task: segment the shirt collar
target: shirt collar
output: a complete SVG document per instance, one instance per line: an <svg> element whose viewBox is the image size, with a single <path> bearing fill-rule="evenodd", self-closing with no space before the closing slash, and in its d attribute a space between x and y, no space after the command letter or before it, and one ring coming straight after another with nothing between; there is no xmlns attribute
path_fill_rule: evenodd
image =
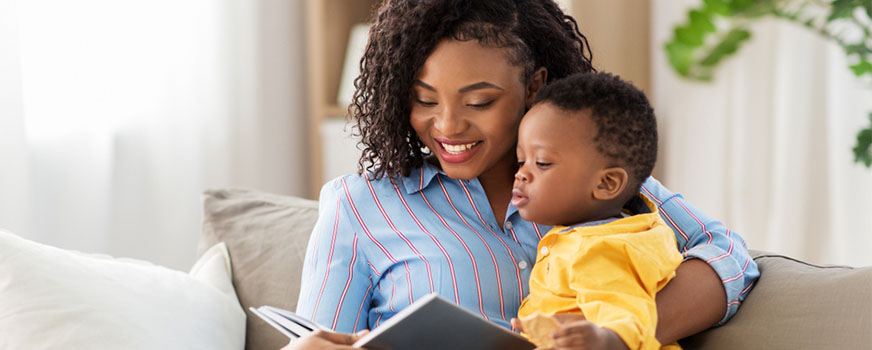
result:
<svg viewBox="0 0 872 350"><path fill-rule="evenodd" d="M402 178L404 187L407 194L413 194L423 190L424 188L428 187L431 182L438 174L443 173L439 168L425 160L422 166L411 170L409 176Z"/></svg>
<svg viewBox="0 0 872 350"><path fill-rule="evenodd" d="M564 227L557 232L561 233L566 232L579 227L583 227L608 224L620 220L635 216L638 218L645 218L649 221L655 221L659 216L659 212L656 205L645 195L640 193L639 195L627 203L622 214L622 218L609 218L601 220L591 221Z"/></svg>

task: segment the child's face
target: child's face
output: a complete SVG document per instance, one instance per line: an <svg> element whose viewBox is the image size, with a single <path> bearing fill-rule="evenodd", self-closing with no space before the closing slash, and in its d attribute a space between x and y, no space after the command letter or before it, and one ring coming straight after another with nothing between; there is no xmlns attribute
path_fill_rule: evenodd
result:
<svg viewBox="0 0 872 350"><path fill-rule="evenodd" d="M593 196L594 189L598 186L600 171L608 166L608 159L597 151L594 141L596 129L587 111L568 112L546 102L535 105L524 117L520 126L517 153L519 168L515 175L512 204L518 208L521 216L526 220L542 224L555 225L571 225L594 219L600 210L598 201Z"/></svg>

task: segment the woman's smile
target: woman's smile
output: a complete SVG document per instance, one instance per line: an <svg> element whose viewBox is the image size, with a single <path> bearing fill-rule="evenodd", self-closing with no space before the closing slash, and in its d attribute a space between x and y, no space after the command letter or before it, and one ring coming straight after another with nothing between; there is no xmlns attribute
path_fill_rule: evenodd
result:
<svg viewBox="0 0 872 350"><path fill-rule="evenodd" d="M451 141L443 139L436 139L437 149L439 153L439 157L444 161L450 163L459 163L464 162L472 158L476 153L482 141L475 141L471 142L463 141Z"/></svg>

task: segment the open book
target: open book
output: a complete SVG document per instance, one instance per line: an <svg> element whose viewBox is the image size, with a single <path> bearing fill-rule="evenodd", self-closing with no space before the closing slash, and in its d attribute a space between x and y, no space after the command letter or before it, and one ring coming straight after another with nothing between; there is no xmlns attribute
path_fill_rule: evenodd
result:
<svg viewBox="0 0 872 350"><path fill-rule="evenodd" d="M374 349L393 349L397 350L410 349L504 349L508 350L517 349L521 350L534 349L534 345L521 336L487 320L444 299L435 294L429 294L402 310L387 321L356 342L353 346ZM289 311L267 306L256 308L249 308L252 312L290 338L295 339L315 330L325 328L307 319Z"/></svg>

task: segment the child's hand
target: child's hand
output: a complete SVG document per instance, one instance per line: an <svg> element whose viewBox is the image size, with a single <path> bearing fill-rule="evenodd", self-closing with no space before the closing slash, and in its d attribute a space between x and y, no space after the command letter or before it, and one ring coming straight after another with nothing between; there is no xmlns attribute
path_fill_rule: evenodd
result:
<svg viewBox="0 0 872 350"><path fill-rule="evenodd" d="M518 318L511 318L510 323L513 329L518 331L520 332L524 332L522 324Z"/></svg>
<svg viewBox="0 0 872 350"><path fill-rule="evenodd" d="M593 349L600 350L604 349L613 350L626 350L627 347L616 333L608 329L600 327L586 320L562 323L558 329L551 334L555 340L555 348L558 350L589 350Z"/></svg>

